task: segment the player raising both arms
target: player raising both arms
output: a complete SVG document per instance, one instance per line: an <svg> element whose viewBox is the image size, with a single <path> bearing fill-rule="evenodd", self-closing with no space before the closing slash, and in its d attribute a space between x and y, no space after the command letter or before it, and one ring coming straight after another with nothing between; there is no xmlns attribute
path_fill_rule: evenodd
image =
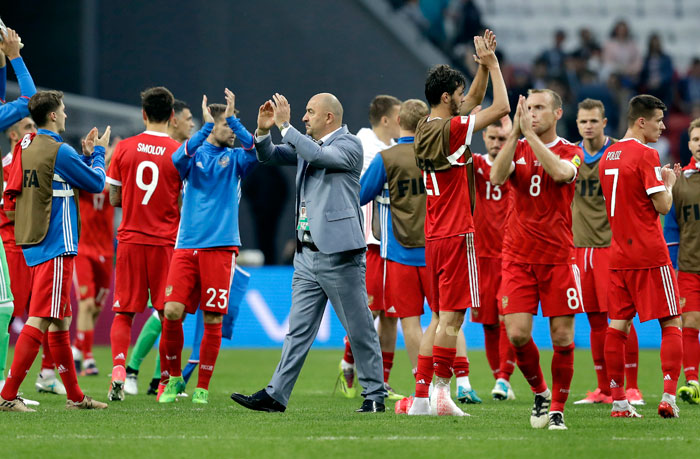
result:
<svg viewBox="0 0 700 459"><path fill-rule="evenodd" d="M206 95L201 103L205 125L173 154L173 161L185 185L181 223L165 290L165 304L162 341L166 351L164 361L169 363L170 379L159 400L160 404L173 402L184 383L181 371L181 355L184 342L182 323L185 312L195 313L198 305L204 312L204 334L202 339L198 380L192 399L193 403L208 404L208 390L221 344L223 318L229 307L230 288L240 241L238 230L238 207L240 196L240 182L258 163L255 153L253 137L235 116L235 96L230 90L225 89L226 105L214 104L208 107ZM244 148L232 148L237 137Z"/></svg>
<svg viewBox="0 0 700 459"><path fill-rule="evenodd" d="M172 162L172 154L181 145L167 135L168 121L172 118L174 97L170 91L163 87L153 87L141 93L143 119L147 129L143 133L120 141L115 149L108 173L107 181L110 185L109 198L113 207L122 207L122 220L117 233L118 245L117 249L114 309L115 315L110 334L112 350L113 368L109 399L116 401L124 399L124 385L126 377L125 363L131 336L131 327L135 313L144 311L150 295L153 307L162 313L167 271L171 258L179 221L178 200L181 188L180 177ZM162 369L162 383L167 379L167 369Z"/></svg>
<svg viewBox="0 0 700 459"><path fill-rule="evenodd" d="M689 136L688 146L692 156L690 163L685 167L672 189L673 197L673 205L665 220L664 233L674 265L678 270L678 280L683 330L683 368L687 384L678 389L678 394L682 400L692 404L700 404L700 383L698 383L698 367L700 363L700 344L698 340L700 322L700 118L692 121L688 130Z"/></svg>
<svg viewBox="0 0 700 459"><path fill-rule="evenodd" d="M505 85L495 53L496 41L494 33L487 29L484 36L474 38L479 68L468 93L464 96L465 80L461 73L445 65L436 66L429 71L425 86L425 94L430 107L429 117L420 120L417 127L414 148L417 164L422 171L426 189L425 249L427 271L433 288L429 302L433 311L432 320L421 341L418 360L415 397L408 415L465 415L450 398L450 382L457 350L457 341L467 308L479 308L478 269L474 246L474 227L472 213L475 198L471 151L469 149L473 133L498 120L510 111ZM493 86L494 100L491 106L474 115L458 116L467 113L482 101L490 74ZM427 396L434 373L436 382L430 401Z"/></svg>
<svg viewBox="0 0 700 459"><path fill-rule="evenodd" d="M510 178L512 206L508 214L503 245L502 309L509 338L515 349L517 363L535 395L530 421L532 428L566 429L563 413L574 371L574 314L583 311L578 273L575 263L571 224L571 208L577 172L581 159L581 149L556 135L556 125L562 114L562 102L560 96L552 90L529 90L527 99L521 95L513 122L513 130L493 164L490 176L492 184L501 186ZM550 331L554 352L551 366L553 384L552 391L548 388L541 369L538 349L532 338L533 317L538 311L538 303L541 303L543 316L550 318Z"/></svg>
<svg viewBox="0 0 700 459"><path fill-rule="evenodd" d="M604 130L607 123L604 105L600 100L586 99L578 104L577 121L578 130L582 138L578 145L584 154L577 179L572 209L572 228L574 243L576 250L576 261L580 272L582 293L590 328L590 339L591 351L599 387L575 404L612 403L605 365L604 350L605 338L608 326L608 316L609 252L611 233L599 180L599 162L605 150L617 141L605 135ZM639 354L637 336L632 324L625 348L625 369L628 401L633 404L645 404L637 385L638 360Z"/></svg>
<svg viewBox="0 0 700 459"><path fill-rule="evenodd" d="M638 95L630 100L627 114L628 128L623 139L608 148L600 159L599 174L612 234L610 261L610 279L608 313L611 320L605 343L605 358L609 383L613 399L611 417L641 417L628 402L622 383L624 376L624 347L632 319L637 313L641 322L658 318L662 334L660 354L663 379L663 396L658 408L661 417L679 417L675 398L677 382L680 372L683 352L678 290L676 278L662 233L659 214L668 214L672 205L672 188L677 179L675 173L666 166L661 168L658 152L645 144L658 141L664 127L663 118L666 107L659 99L650 95Z"/></svg>
<svg viewBox="0 0 700 459"><path fill-rule="evenodd" d="M97 193L104 188L104 148L109 143L110 127L98 140L96 127L90 131L83 143L83 157L63 141L59 134L65 130L66 115L61 91L40 91L30 98L29 109L39 128L37 134L27 134L16 149L4 197L4 210L13 212L16 244L22 247L24 257L29 268L29 290L31 294L28 319L17 342L11 370L4 388L0 394L0 411L32 411L17 396L17 392L36 356L44 335L48 330L49 344L67 393L66 409L105 409L107 405L84 395L78 384L70 346L69 330L71 315L69 293L74 257L77 253L79 232L79 205L75 188Z"/></svg>

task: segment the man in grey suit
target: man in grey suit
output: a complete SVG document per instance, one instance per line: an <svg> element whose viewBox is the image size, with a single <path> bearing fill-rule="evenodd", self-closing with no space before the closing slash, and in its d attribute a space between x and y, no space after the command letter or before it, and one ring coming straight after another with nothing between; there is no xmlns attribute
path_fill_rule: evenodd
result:
<svg viewBox="0 0 700 459"><path fill-rule="evenodd" d="M261 163L296 165L296 221L297 243L292 284L292 304L289 319L289 331L285 338L280 361L267 388L250 396L234 393L232 399L247 408L262 411L284 411L308 352L317 334L326 304L329 299L347 333L356 358L359 382L364 389L365 400L358 412L385 412L382 362L379 342L370 311L365 286L365 244L359 198L363 153L361 142L342 123L343 108L337 98L331 94L321 92L309 100L303 120L307 135L302 134L290 125L290 106L284 96L277 94L260 107L255 142L258 159ZM283 145L272 145L269 132L274 124L281 130Z"/></svg>

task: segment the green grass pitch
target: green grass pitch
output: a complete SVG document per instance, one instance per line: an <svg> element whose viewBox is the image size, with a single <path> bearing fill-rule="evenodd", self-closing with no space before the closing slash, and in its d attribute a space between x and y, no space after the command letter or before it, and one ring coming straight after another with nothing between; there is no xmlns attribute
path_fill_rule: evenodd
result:
<svg viewBox="0 0 700 459"><path fill-rule="evenodd" d="M411 417L393 414L393 402L388 402L385 414L358 414L353 411L361 405L361 398L350 400L332 396L341 351L311 350L285 414L251 412L232 402L229 397L232 391L251 393L265 386L279 358L280 350L226 350L221 352L212 381L209 406L194 405L187 398L170 405L158 405L152 396L141 395L130 397L102 412L77 412L64 410L64 396L37 394L33 386L38 369L36 363L22 386L25 396L41 401L37 413L0 413L0 458L46 457L186 457L196 459L212 457L324 457L490 457L528 457L532 458L609 457L694 457L700 450L700 406L681 405L680 419L661 419L655 412L662 390L658 351L646 350L640 352L640 387L648 404L639 410L644 419L613 419L609 417L609 405L573 406L572 401L581 398L596 385L589 351L577 351L575 375L565 417L569 431L533 430L529 425L529 413L532 401L531 393L518 369L512 379L517 401L494 402L489 395L493 382L483 351L470 352L472 384L484 401L482 405L461 405L472 416L463 418ZM80 377L80 384L86 393L106 402L110 356L108 348L97 348L96 357L102 374L96 377ZM414 390L406 352L398 351L390 382L396 390L408 394ZM144 394L153 371L153 352L142 367L138 389ZM542 365L548 382L551 351L542 353ZM191 395L196 379L196 373L187 389Z"/></svg>

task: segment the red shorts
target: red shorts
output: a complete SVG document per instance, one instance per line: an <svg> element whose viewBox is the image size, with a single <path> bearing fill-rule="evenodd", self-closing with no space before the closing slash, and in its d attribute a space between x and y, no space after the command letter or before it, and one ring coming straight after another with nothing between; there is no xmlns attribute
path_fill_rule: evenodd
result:
<svg viewBox="0 0 700 459"><path fill-rule="evenodd" d="M113 269L112 262L112 258L101 256L103 255L84 254L79 253L75 258L74 283L78 300L94 298L97 307L103 307L111 288L112 275Z"/></svg>
<svg viewBox="0 0 700 459"><path fill-rule="evenodd" d="M368 304L371 311L384 311L384 260L380 255L380 246L375 244L369 244L366 254L366 286L368 297Z"/></svg>
<svg viewBox="0 0 700 459"><path fill-rule="evenodd" d="M29 316L34 317L63 319L72 315L70 300L70 292L74 261L75 256L60 256L29 268L31 296L29 306Z"/></svg>
<svg viewBox="0 0 700 459"><path fill-rule="evenodd" d="M226 314L228 309L228 302L231 284L236 262L236 251L232 249L210 248L212 249L175 249L168 273L165 291L165 302L176 302L184 304L188 313L194 314L199 306L203 311Z"/></svg>
<svg viewBox="0 0 700 459"><path fill-rule="evenodd" d="M609 267L609 247L604 247L600 248L576 248L576 263L580 272L581 280L581 286L583 301L587 313L602 312L608 312L608 292L610 280Z"/></svg>
<svg viewBox="0 0 700 459"><path fill-rule="evenodd" d="M502 296L502 310L504 314L523 313L538 314L538 302L541 303L543 316L548 317L565 316L585 312L581 292L578 268L575 264L565 265L531 264L503 260Z"/></svg>
<svg viewBox="0 0 700 459"><path fill-rule="evenodd" d="M615 320L631 320L638 313L640 322L668 317L676 316L680 313L679 302L678 285L673 267L670 265L646 269L610 270L611 281L609 295L609 318Z"/></svg>
<svg viewBox="0 0 700 459"><path fill-rule="evenodd" d="M677 279L680 293L680 301L679 303L682 313L691 312L693 311L700 312L700 274L689 273L681 271L678 271Z"/></svg>
<svg viewBox="0 0 700 459"><path fill-rule="evenodd" d="M412 266L386 260L386 291L385 302L386 308L385 312L387 317L396 317L401 318L419 316L423 315L425 298L430 298L429 279L426 267Z"/></svg>
<svg viewBox="0 0 700 459"><path fill-rule="evenodd" d="M498 315L501 295L500 291L502 276L502 260L499 258L478 257L479 275L480 309L471 309L471 321L477 323L489 325L494 325L499 323Z"/></svg>
<svg viewBox="0 0 700 459"><path fill-rule="evenodd" d="M30 269L27 265L21 248L15 246L8 250L8 246L5 246L9 274L11 281L11 289L14 299L13 301L14 305L13 317L21 317L28 311L31 294L31 273Z"/></svg>
<svg viewBox="0 0 700 459"><path fill-rule="evenodd" d="M160 311L164 308L163 293L165 289L170 261L173 251L173 246L159 246L120 242L117 248L115 290L113 310L117 312L123 312L134 313L143 312L146 308L150 292L151 303L156 310Z"/></svg>
<svg viewBox="0 0 700 459"><path fill-rule="evenodd" d="M463 311L470 307L480 308L479 297L478 262L475 253L473 239L474 233L433 240L426 240L425 252L427 269L431 284L431 295L429 303L434 311Z"/></svg>

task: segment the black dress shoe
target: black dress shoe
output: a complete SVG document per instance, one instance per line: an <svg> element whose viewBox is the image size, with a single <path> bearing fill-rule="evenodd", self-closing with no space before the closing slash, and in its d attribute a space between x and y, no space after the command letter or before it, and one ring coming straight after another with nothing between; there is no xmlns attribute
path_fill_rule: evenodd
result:
<svg viewBox="0 0 700 459"><path fill-rule="evenodd" d="M230 396L232 400L245 407L252 410L270 412L285 412L286 407L269 396L265 390L263 389L249 396L238 393L234 393Z"/></svg>
<svg viewBox="0 0 700 459"><path fill-rule="evenodd" d="M365 399L362 405L356 412L360 413L381 412L385 412L385 405L382 403L374 401L367 399Z"/></svg>

